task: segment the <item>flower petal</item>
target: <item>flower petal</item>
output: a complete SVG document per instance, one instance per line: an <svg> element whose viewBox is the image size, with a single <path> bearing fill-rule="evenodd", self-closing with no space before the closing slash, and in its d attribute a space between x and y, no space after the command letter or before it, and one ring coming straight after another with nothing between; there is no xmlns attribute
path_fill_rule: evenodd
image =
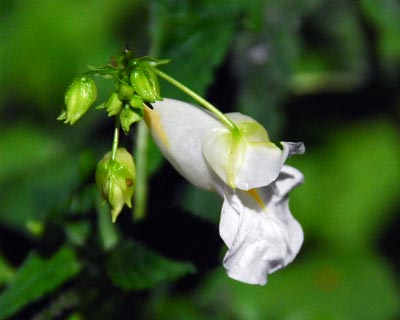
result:
<svg viewBox="0 0 400 320"><path fill-rule="evenodd" d="M283 162L283 151L273 144L269 145L262 143L247 143L246 151L242 165L236 177L235 182L236 187L242 190L248 190L265 186L269 184L277 178L281 169Z"/></svg>
<svg viewBox="0 0 400 320"><path fill-rule="evenodd" d="M293 217L289 209L287 195L282 191L289 186L294 187L302 181L302 175L295 169L285 166L285 172L278 177L279 186L274 183L268 187L247 191L232 191L227 193L222 212L220 226L220 234L229 249L224 258L224 266L231 278L247 283L264 285L267 281L267 275L285 266L292 261L297 254L303 242L303 232L301 226Z"/></svg>
<svg viewBox="0 0 400 320"><path fill-rule="evenodd" d="M233 135L227 128L224 127L220 128L215 128L206 135L202 146L203 148L203 153L209 165L220 178L228 185L232 188L236 188L236 183L235 183L237 175L242 166L247 146L246 142L238 136Z"/></svg>
<svg viewBox="0 0 400 320"><path fill-rule="evenodd" d="M304 175L298 170L288 165L284 165L278 178L272 186L274 189L274 194L281 197L287 196L289 192L299 185L304 182Z"/></svg>
<svg viewBox="0 0 400 320"><path fill-rule="evenodd" d="M242 190L249 190L266 186L277 178L285 161L289 155L304 152L304 147L303 143L282 142L283 150L279 148L269 140L267 131L256 121L250 117L239 113L230 113L226 114L239 128L239 135L235 135L224 126L212 129L204 138L203 149L204 155L209 165L220 178L233 189L238 188Z"/></svg>
<svg viewBox="0 0 400 320"><path fill-rule="evenodd" d="M242 164L242 166L236 178L235 183L238 188L242 190L248 190L265 186L269 184L277 178L280 173L286 159L290 156L296 154L302 154L306 151L303 142L280 142L283 146L283 151L273 144L257 143L248 142L246 150L246 154Z"/></svg>
<svg viewBox="0 0 400 320"><path fill-rule="evenodd" d="M145 108L145 120L151 132L155 142L163 154L176 170L191 183L198 187L209 190L214 190L215 176L205 161L202 151L202 144L204 135L212 129L224 126L209 113L190 104L181 101L170 99L165 99L153 104L153 111L149 108Z"/></svg>

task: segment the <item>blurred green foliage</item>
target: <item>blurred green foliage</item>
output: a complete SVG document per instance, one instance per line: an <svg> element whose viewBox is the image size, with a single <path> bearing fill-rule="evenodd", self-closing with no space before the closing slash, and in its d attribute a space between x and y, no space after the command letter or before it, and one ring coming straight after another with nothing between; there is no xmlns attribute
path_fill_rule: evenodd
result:
<svg viewBox="0 0 400 320"><path fill-rule="evenodd" d="M0 188L0 314L0 318L73 319L125 319L129 318L184 319L392 319L400 315L399 266L399 258L382 239L388 236L389 226L399 224L395 216L399 209L398 192L400 185L399 106L400 62L400 5L396 0L328 1L319 0L151 1L29 1L4 2L0 3ZM162 69L226 111L239 111L253 116L266 126L273 140L305 140L307 154L288 161L306 174L306 184L291 194L291 209L305 230L305 244L298 258L287 268L270 277L268 285L261 288L235 282L227 277L220 263L223 252L222 242L211 242L216 235L221 201L215 195L196 190L171 171L152 142L148 144L149 200L147 218L135 223L126 210L116 224L111 223L107 207L101 205L94 183L95 164L111 146L112 131L109 119L91 110L72 128L55 121L62 107L64 91L74 77L83 72L85 64L102 65L126 46L141 55L150 54L173 61ZM166 83L161 82L161 95L191 101ZM99 80L100 100L108 95L109 84ZM123 142L131 149L133 139L128 135ZM190 243L187 232L197 239ZM188 218L182 219L182 209Z"/></svg>

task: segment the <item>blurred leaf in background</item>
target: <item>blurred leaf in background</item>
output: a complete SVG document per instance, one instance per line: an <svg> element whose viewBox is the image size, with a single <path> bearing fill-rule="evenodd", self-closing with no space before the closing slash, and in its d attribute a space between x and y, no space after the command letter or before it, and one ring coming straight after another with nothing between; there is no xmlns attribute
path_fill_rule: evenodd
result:
<svg viewBox="0 0 400 320"><path fill-rule="evenodd" d="M81 266L74 253L71 249L64 247L59 250L55 255L48 259L43 259L35 253L31 253L27 258L24 263L19 269L9 287L0 297L0 319L6 319L16 311L27 304L51 292L71 278L77 275L81 268Z"/></svg>

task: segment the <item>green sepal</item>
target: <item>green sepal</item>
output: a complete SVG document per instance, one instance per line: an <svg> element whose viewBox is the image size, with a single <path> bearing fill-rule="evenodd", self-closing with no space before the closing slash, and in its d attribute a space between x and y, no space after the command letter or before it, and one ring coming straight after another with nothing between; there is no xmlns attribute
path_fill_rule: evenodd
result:
<svg viewBox="0 0 400 320"><path fill-rule="evenodd" d="M123 130L125 134L128 134L130 130L130 126L134 123L139 121L143 119L144 114L143 109L135 109L131 108L129 104L126 104L120 113L120 123Z"/></svg>
<svg viewBox="0 0 400 320"><path fill-rule="evenodd" d="M104 108L105 107L109 117L112 116L116 115L121 111L123 104L124 103L120 100L119 95L117 92L112 92L107 100L104 104Z"/></svg>
<svg viewBox="0 0 400 320"><path fill-rule="evenodd" d="M84 65L90 70L84 73L87 75L101 76L106 79L108 79L115 78L117 74L118 70L113 66L109 64L100 66Z"/></svg>
<svg viewBox="0 0 400 320"><path fill-rule="evenodd" d="M143 110L144 106L144 104L142 98L136 95L133 95L129 103L132 108L136 109Z"/></svg>
<svg viewBox="0 0 400 320"><path fill-rule="evenodd" d="M149 66L156 67L162 65L168 64L171 60L169 59L156 59L149 56L146 56L133 60L132 66L133 65Z"/></svg>

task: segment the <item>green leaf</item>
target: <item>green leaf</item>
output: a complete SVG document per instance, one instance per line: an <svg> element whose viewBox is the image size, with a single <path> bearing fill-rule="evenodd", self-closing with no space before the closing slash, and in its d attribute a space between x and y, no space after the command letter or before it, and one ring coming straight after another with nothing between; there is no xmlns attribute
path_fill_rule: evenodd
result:
<svg viewBox="0 0 400 320"><path fill-rule="evenodd" d="M398 191L400 187L400 153L399 136L396 128L391 122L383 120L376 120L356 124L331 131L331 135L324 140L324 145L318 148L309 148L304 156L291 158L290 163L301 170L305 176L305 184L291 193L291 205L293 214L299 219L309 237L317 237L320 244L332 250L336 249L350 251L371 247L390 218L398 202Z"/></svg>
<svg viewBox="0 0 400 320"><path fill-rule="evenodd" d="M206 305L208 310L217 310L226 314L231 314L233 319L265 319L265 314L271 319L327 319L331 320L348 319L395 319L400 313L400 295L394 276L389 267L383 260L374 255L355 254L345 255L333 255L328 252L321 255L316 254L306 256L302 262L298 258L287 268L269 276L269 281L266 286L261 287L244 284L228 278L222 268L210 278L195 298L202 306Z"/></svg>
<svg viewBox="0 0 400 320"><path fill-rule="evenodd" d="M394 77L396 77L396 67L398 67L400 62L400 22L399 18L400 14L400 5L398 1L394 0L364 0L360 2L362 11L365 15L367 19L373 26L377 35L378 48L381 60L387 72Z"/></svg>
<svg viewBox="0 0 400 320"><path fill-rule="evenodd" d="M0 144L0 153L2 157L0 163L0 187L8 191L0 194L0 221L8 225L15 226L25 231L25 225L28 220L42 220L45 212L58 206L66 198L68 191L78 179L78 155L68 151L65 145L66 141L57 140L55 136L59 133L54 132L50 135L43 129L33 125L21 123L10 127L5 127Z"/></svg>
<svg viewBox="0 0 400 320"><path fill-rule="evenodd" d="M15 271L13 268L1 253L0 254L0 287L5 284L9 283L10 280L14 277Z"/></svg>
<svg viewBox="0 0 400 320"><path fill-rule="evenodd" d="M81 266L73 251L67 247L63 247L51 257L48 259L41 258L37 253L33 252L29 255L23 264L18 270L13 281L10 285L0 296L0 319L5 319L30 303L55 290L66 281L77 275L81 268Z"/></svg>
<svg viewBox="0 0 400 320"><path fill-rule="evenodd" d="M235 27L239 14L239 7L229 2L217 2L213 1L191 2L182 1L174 2L159 0L152 7L152 24L155 46L154 50L159 56L172 60L169 64L159 68L189 87L198 94L203 95L207 86L213 82L213 70L223 59L235 33ZM161 87L161 96L191 101L189 97L177 89L162 82Z"/></svg>
<svg viewBox="0 0 400 320"><path fill-rule="evenodd" d="M151 288L163 282L175 280L180 277L195 272L195 267L191 264L171 260L161 256L137 242L124 240L126 241L118 246L110 255L106 263L107 273L114 284L124 290L142 290Z"/></svg>
<svg viewBox="0 0 400 320"><path fill-rule="evenodd" d="M32 105L39 106L48 113L54 112L56 103L64 90L67 82L79 72L84 72L83 63L101 64L108 60L111 54L121 49L121 41L117 40L114 32L116 24L126 17L127 12L133 11L138 8L140 1L110 0L103 0L100 5L90 2L56 2L49 0L44 0L39 3L32 0L28 0L23 3L15 2L0 21L1 34L7 34L8 42L0 42L0 57L2 72L0 72L0 92L6 87L10 92L3 91L13 100L29 102L31 113ZM145 14L135 18L135 29L139 33L144 27ZM12 94L12 88L20 88L17 95ZM46 44L51 44L50 51ZM92 12L88 16L85 12ZM141 38L135 40L139 42Z"/></svg>

